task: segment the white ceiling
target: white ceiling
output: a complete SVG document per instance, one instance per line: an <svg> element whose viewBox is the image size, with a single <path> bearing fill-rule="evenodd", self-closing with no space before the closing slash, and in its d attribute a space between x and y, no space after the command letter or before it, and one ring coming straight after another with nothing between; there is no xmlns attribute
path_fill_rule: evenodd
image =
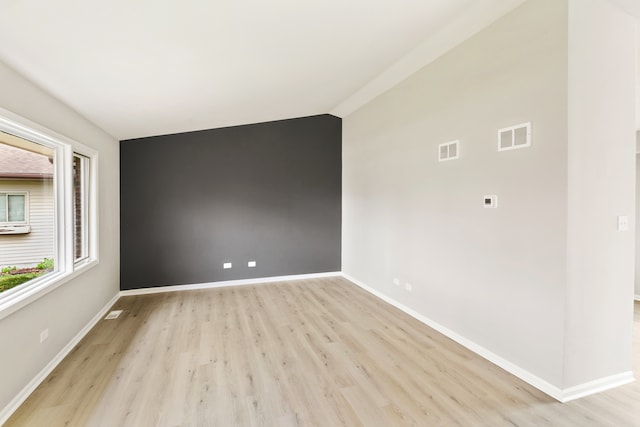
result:
<svg viewBox="0 0 640 427"><path fill-rule="evenodd" d="M151 0L55 0L3 0L0 17L0 59L78 111L118 139L125 139L304 116L330 112L341 116L349 113L524 1L522 0L299 0L190 0L179 2ZM632 9L640 9L640 0L615 0Z"/></svg>

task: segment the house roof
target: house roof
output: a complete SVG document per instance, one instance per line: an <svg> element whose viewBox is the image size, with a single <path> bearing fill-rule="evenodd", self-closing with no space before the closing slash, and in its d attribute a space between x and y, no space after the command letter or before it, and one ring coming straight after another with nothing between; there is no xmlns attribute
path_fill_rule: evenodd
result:
<svg viewBox="0 0 640 427"><path fill-rule="evenodd" d="M0 178L23 179L49 179L53 177L53 165L47 156L35 153L6 144L0 143Z"/></svg>

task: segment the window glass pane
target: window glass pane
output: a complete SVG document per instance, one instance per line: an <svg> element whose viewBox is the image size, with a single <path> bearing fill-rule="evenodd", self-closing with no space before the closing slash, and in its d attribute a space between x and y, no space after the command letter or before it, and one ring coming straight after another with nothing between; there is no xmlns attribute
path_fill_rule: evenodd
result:
<svg viewBox="0 0 640 427"><path fill-rule="evenodd" d="M6 194L0 193L0 222L6 222L7 218L7 209L6 202L7 204Z"/></svg>
<svg viewBox="0 0 640 427"><path fill-rule="evenodd" d="M15 195L9 194L7 200L8 198L8 222L25 222L25 195Z"/></svg>
<svg viewBox="0 0 640 427"><path fill-rule="evenodd" d="M35 279L42 277L54 270L56 229L54 193L54 149L0 131L0 224L0 290L1 296L19 287L26 286Z"/></svg>
<svg viewBox="0 0 640 427"><path fill-rule="evenodd" d="M74 260L77 261L81 260L88 256L88 217L87 213L88 193L88 176L88 166L89 162L87 158L78 154L74 154L73 161L73 208L74 230Z"/></svg>

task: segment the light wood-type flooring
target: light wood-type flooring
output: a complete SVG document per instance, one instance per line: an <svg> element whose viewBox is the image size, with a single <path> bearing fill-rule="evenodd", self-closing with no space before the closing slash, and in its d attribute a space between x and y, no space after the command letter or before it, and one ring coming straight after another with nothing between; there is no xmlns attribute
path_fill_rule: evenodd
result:
<svg viewBox="0 0 640 427"><path fill-rule="evenodd" d="M558 402L340 277L249 286L122 297L113 308L125 310L118 320L102 320L60 364L8 421L7 426L279 426L640 426L640 382L566 404ZM635 371L640 374L640 305L636 302Z"/></svg>

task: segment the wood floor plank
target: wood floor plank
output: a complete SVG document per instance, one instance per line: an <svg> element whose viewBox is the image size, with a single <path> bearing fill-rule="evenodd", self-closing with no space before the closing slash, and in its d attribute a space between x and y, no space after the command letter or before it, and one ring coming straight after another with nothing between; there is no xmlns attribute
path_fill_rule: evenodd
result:
<svg viewBox="0 0 640 427"><path fill-rule="evenodd" d="M100 321L10 418L5 426L330 426L640 426L640 385L634 383L563 405L402 312L371 295L340 277L249 286L122 297L113 308L124 310L119 319ZM640 373L640 303L635 303L634 370Z"/></svg>

